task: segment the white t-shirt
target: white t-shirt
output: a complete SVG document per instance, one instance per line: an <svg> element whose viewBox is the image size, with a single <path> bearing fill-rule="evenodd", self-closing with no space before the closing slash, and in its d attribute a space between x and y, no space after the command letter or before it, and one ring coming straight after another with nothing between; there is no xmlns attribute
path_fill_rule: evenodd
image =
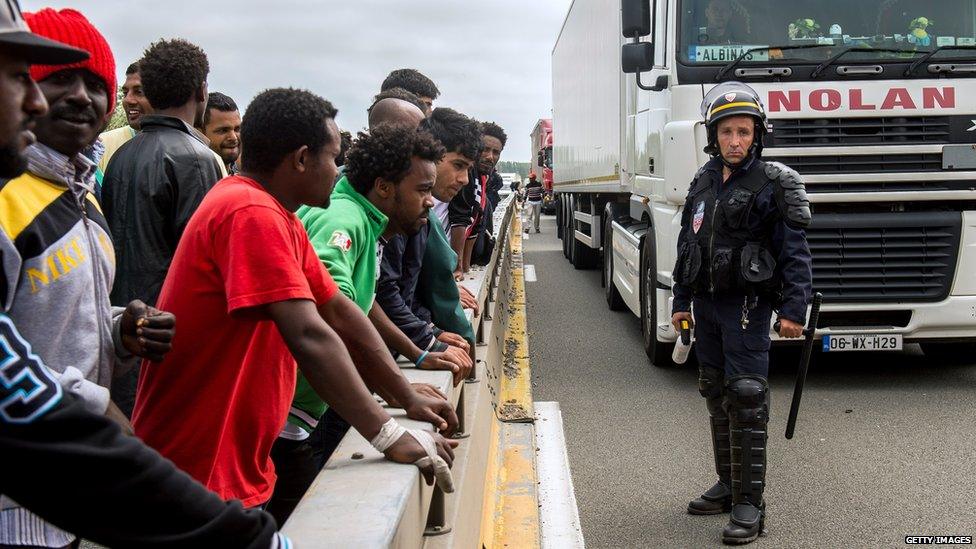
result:
<svg viewBox="0 0 976 549"><path fill-rule="evenodd" d="M449 211L449 202L442 202L435 198L433 200L434 203L433 210L440 222L446 233L449 233L450 228L448 219Z"/></svg>

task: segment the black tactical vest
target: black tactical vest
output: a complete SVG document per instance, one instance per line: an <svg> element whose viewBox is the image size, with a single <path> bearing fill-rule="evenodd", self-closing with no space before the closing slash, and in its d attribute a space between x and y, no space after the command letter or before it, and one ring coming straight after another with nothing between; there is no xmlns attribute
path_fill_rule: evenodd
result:
<svg viewBox="0 0 976 549"><path fill-rule="evenodd" d="M690 288L698 295L707 293L716 296L724 294L751 295L773 298L781 286L776 273L774 256L771 251L769 228L756 223L750 224L750 213L754 210L757 197L771 182L760 165L754 167L746 174L720 186L732 185L721 190L701 171L692 183L685 206L687 229L679 248L674 277L677 282Z"/></svg>

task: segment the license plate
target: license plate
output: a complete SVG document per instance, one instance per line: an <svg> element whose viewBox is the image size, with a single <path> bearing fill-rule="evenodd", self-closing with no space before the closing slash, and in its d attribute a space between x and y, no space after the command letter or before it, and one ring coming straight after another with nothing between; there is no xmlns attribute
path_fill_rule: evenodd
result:
<svg viewBox="0 0 976 549"><path fill-rule="evenodd" d="M847 335L824 335L822 341L824 352L852 351L899 351L903 349L902 335L898 334L849 334Z"/></svg>

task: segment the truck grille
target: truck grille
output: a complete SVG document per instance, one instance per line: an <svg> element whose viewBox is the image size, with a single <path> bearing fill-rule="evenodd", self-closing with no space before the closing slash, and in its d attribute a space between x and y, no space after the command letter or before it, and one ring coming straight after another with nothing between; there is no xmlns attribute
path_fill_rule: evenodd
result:
<svg viewBox="0 0 976 549"><path fill-rule="evenodd" d="M907 181L844 182L807 184L806 189L809 194L838 193L917 192L926 191L930 192L939 191L969 191L976 190L976 182L955 180L951 181L932 181L919 179L914 181Z"/></svg>
<svg viewBox="0 0 976 549"><path fill-rule="evenodd" d="M813 290L822 292L827 302L902 301L939 301L948 296L952 283L961 232L961 214L957 212L903 212L899 213L815 214L813 223L806 231L813 258Z"/></svg>
<svg viewBox="0 0 976 549"><path fill-rule="evenodd" d="M849 156L839 155L811 156L771 156L770 159L780 162L803 174L862 173L919 172L934 172L942 170L942 153L927 153L925 154L899 154L853 155Z"/></svg>
<svg viewBox="0 0 976 549"><path fill-rule="evenodd" d="M766 138L764 145L769 147L823 146L836 145L930 144L950 142L950 116L932 117L831 118L815 119L771 119L773 130Z"/></svg>

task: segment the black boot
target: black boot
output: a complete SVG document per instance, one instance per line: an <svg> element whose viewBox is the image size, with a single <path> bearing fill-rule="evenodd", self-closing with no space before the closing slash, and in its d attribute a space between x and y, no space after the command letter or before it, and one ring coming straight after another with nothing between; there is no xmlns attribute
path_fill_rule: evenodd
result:
<svg viewBox="0 0 976 549"><path fill-rule="evenodd" d="M765 485L766 463L767 428L769 408L769 392L767 380L759 375L738 375L729 379L726 388L726 400L730 423L732 490L733 505L729 524L725 526L722 537L724 544L749 544L764 533L765 506L763 495Z"/></svg>
<svg viewBox="0 0 976 549"><path fill-rule="evenodd" d="M702 367L699 371L700 392L705 398L710 418L712 442L716 473L719 480L703 494L689 503L687 510L690 515L712 515L730 511L732 507L729 417L723 405L723 372L713 368Z"/></svg>

